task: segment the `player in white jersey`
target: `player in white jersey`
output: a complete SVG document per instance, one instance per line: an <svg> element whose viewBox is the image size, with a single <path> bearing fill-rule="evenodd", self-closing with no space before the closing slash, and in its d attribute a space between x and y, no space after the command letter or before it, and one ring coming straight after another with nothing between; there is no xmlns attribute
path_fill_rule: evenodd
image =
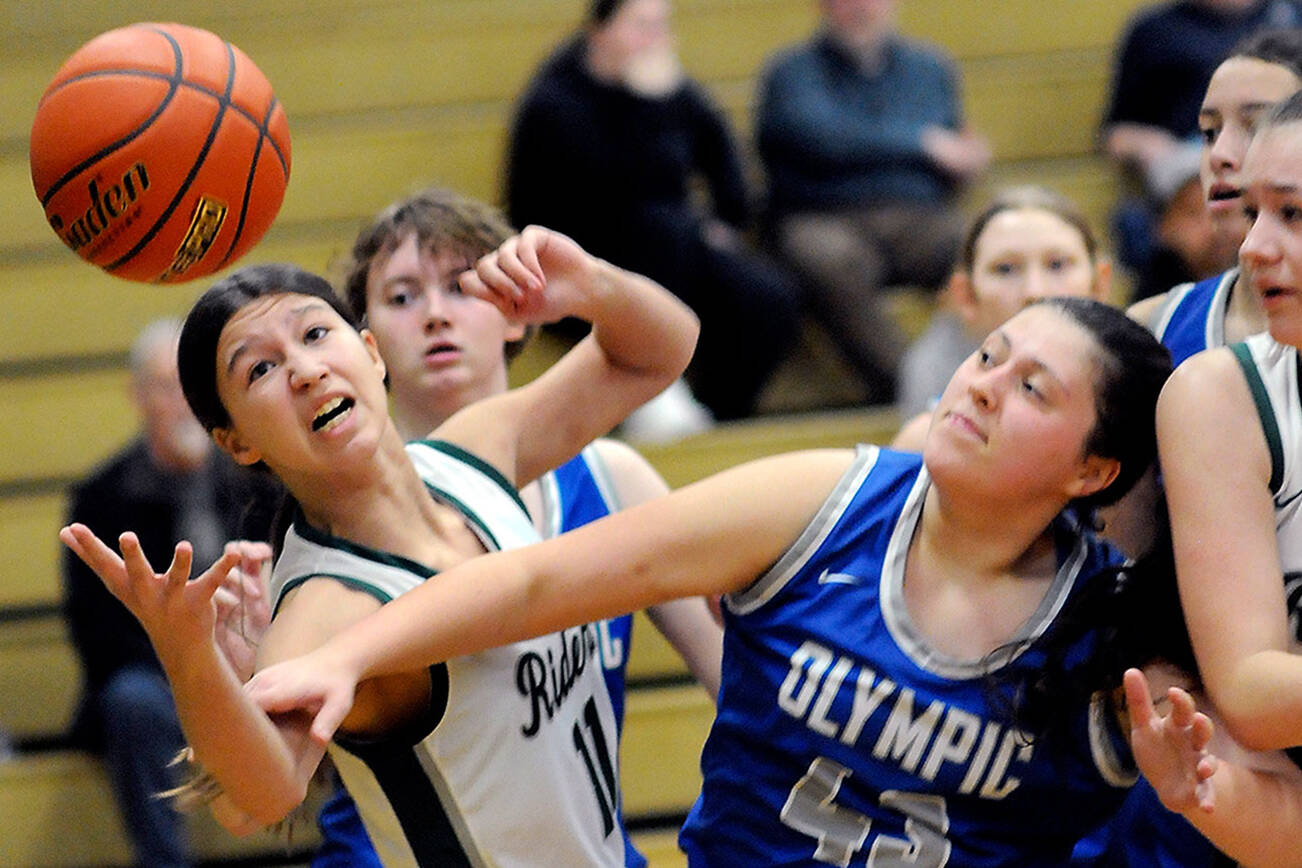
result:
<svg viewBox="0 0 1302 868"><path fill-rule="evenodd" d="M383 365L369 334L356 332L326 282L290 266L256 266L236 272L206 293L188 317L181 350L183 381L193 410L237 460L268 465L286 484L301 509L296 525L439 572L485 551L488 544L452 497L442 501L425 486L388 414ZM591 258L565 237L532 227L461 276L462 288L531 323L574 314L592 320L594 332L537 382L470 407L439 428L437 438L472 447L503 490L535 479L673 380L689 359L696 328L692 314L655 284ZM307 740L302 718L277 717L274 722L250 704L212 642L211 577L232 566L227 555L202 578L188 584L189 552L184 543L168 573L156 576L129 535L122 542L124 560L82 528L69 527L61 537L92 565L145 625L165 661L193 750L224 793L213 805L229 826L248 828L277 820L296 804L325 747ZM582 633L571 631L567 657L554 647L512 672L511 690L528 687L542 728L548 715L567 714L565 770L554 791L565 793L574 781L597 781L606 791L588 787L587 802L554 810L584 813L593 823L551 827L546 834L475 842L483 862L467 852L467 864L536 864L554 846L565 864L623 865L623 836L605 824L600 796L612 807L614 770L602 763L598 735L613 743L613 719L602 689L589 700L574 688L577 663L587 647ZM326 574L287 589L259 650L259 665L306 651L382 604L370 591ZM449 677L446 707L437 674L422 667L369 685L344 730L353 742L402 739L424 730L464 732L465 726L450 726L457 686ZM398 777L436 792L427 765L399 762ZM480 790L473 789L462 813L484 806ZM477 747L489 757L492 744Z"/></svg>
<svg viewBox="0 0 1302 868"><path fill-rule="evenodd" d="M404 597L303 659L262 671L249 686L257 701L275 710L302 708L316 714L315 737L328 737L364 678L677 595L725 591L727 629L719 715L704 757L705 788L683 839L691 864L882 864L1015 865L1063 863L1111 788L1126 783L1104 715L1091 715L1087 689L1062 713L1074 738L1026 742L981 681L986 670L1040 674L1039 647L1061 629L1059 618L1106 556L1070 518L1069 502L1086 509L1120 492L1148 465L1153 453L1152 408L1170 362L1150 334L1118 311L1096 302L1059 298L1034 304L992 334L942 394L920 467L918 457L872 450L855 454L834 450L777 457L732 470L548 542L472 562ZM1157 737L1179 748L1179 732Z"/></svg>
<svg viewBox="0 0 1302 868"><path fill-rule="evenodd" d="M1192 357L1176 370L1158 404L1158 428L1163 480L1168 499L1181 600L1205 691L1229 732L1239 743L1256 750L1290 749L1302 745L1302 655L1298 655L1295 613L1289 589L1299 542L1288 485L1296 485L1289 467L1298 451L1296 349L1302 342L1302 165L1302 97L1294 93L1264 119L1249 148L1243 167L1243 202L1251 224L1240 253L1250 289L1260 301L1269 320L1269 336L1250 339L1246 347L1212 349ZM1302 813L1286 792L1269 796L1276 821L1260 821L1244 831L1246 841L1264 849L1276 827L1297 829ZM1298 852L1291 835L1278 850L1260 849L1256 862L1275 865ZM1166 801L1196 823L1196 801Z"/></svg>

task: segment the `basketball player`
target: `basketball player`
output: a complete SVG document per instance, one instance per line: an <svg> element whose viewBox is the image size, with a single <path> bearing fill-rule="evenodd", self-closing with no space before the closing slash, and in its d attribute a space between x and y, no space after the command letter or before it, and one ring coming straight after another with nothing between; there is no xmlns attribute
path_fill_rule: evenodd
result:
<svg viewBox="0 0 1302 868"><path fill-rule="evenodd" d="M512 486L530 481L674 379L689 358L696 327L691 313L652 283L593 259L563 236L532 227L479 262L461 281L462 288L534 323L575 313L594 322L593 334L536 382L459 412L437 431L442 443L413 444L406 452L388 412L383 365L370 335L354 331L326 282L291 267L245 268L212 288L191 312L181 345L183 380L192 408L236 459L273 468L300 505L272 580L278 610L260 648L260 664L302 652L429 575L482 552L538 538ZM585 626L375 683L332 751L385 864L535 864L540 851L567 865L624 865L624 840L618 829L614 718L598 664L596 631ZM83 528L73 526L61 535L135 612L160 648L195 755L225 792L213 805L228 826L248 828L276 820L297 803L321 753L293 716L269 720L248 703L212 642L208 583L130 583L140 553L132 536L122 540L126 564ZM189 572L189 548L181 545L173 569Z"/></svg>
<svg viewBox="0 0 1302 868"><path fill-rule="evenodd" d="M344 296L353 313L367 325L386 364L392 416L404 439L416 439L435 429L461 408L507 390L507 365L528 340L523 327L506 321L498 309L460 291L455 279L475 261L493 251L513 233L497 209L444 189L430 188L393 203L359 234L344 270ZM543 537L555 536L619 509L667 493L668 486L638 452L616 441L601 439L520 492ZM723 633L702 599L698 598L668 602L647 610L652 621L680 653L693 674L713 698L717 693ZM632 615L596 622L603 667L618 727L622 732L627 654L631 644ZM350 828L352 811L346 792L342 791L322 808L322 831L327 841L347 848L350 859L357 860L356 847L370 848L363 838L355 847L340 840L336 830ZM629 868L647 864L625 833Z"/></svg>
<svg viewBox="0 0 1302 868"><path fill-rule="evenodd" d="M1104 701L1083 698L1069 709L1072 738L1028 741L988 688L985 673L1006 673L1015 681L1040 677L1044 661L1036 646L1058 627L1056 616L1112 558L1071 516L1120 495L1153 459L1152 405L1169 369L1168 355L1144 329L1108 305L1075 298L1037 301L996 330L957 372L940 400L922 457L867 447L793 454L745 465L537 546L477 560L435 579L301 659L259 673L248 689L265 708L314 713L313 738L328 738L364 680L603 614L685 595L724 592L725 652L719 711L703 757L704 788L680 839L692 865L916 863L938 865L1061 864L1077 838L1116 806L1133 777L1125 767L1123 737Z"/></svg>

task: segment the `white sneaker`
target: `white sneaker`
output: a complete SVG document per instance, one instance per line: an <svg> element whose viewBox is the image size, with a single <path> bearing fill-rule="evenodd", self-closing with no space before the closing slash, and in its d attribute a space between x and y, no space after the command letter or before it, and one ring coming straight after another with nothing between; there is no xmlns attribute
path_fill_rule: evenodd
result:
<svg viewBox="0 0 1302 868"><path fill-rule="evenodd" d="M707 430L713 426L714 420L709 410L694 397L685 381L679 378L658 395L632 412L620 426L620 435L631 441L647 443L667 443Z"/></svg>

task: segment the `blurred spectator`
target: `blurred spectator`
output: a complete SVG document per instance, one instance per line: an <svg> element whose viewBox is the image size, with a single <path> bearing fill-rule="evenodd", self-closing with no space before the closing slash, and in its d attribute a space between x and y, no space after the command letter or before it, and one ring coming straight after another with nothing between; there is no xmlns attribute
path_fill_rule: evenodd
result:
<svg viewBox="0 0 1302 868"><path fill-rule="evenodd" d="M140 436L94 471L71 492L70 522L84 523L105 540L114 541L128 528L138 534L144 552L153 564L169 564L175 543L183 538L193 544L195 564L208 565L220 555L225 541L236 538L266 539L275 491L214 449L202 426L192 416L181 391L175 360L180 322L162 319L145 327L130 350L131 394L141 422ZM77 556L65 549L63 564L66 617L84 673L84 692L72 735L79 745L102 754L139 865L155 868L189 865L182 819L158 793L176 784L167 767L184 743L167 682L146 634L137 621Z"/></svg>
<svg viewBox="0 0 1302 868"><path fill-rule="evenodd" d="M1110 97L1101 132L1104 151L1119 166L1134 193L1124 198L1113 218L1119 261L1137 274L1142 274L1158 247L1156 219L1141 193L1152 185L1152 175L1184 145L1198 138L1198 111L1213 72L1241 39L1261 29L1291 27L1302 25L1302 6L1295 0L1177 0L1143 7L1132 19L1117 49Z"/></svg>
<svg viewBox="0 0 1302 868"><path fill-rule="evenodd" d="M1154 225L1154 246L1142 268L1136 272L1131 301L1136 301L1162 293L1177 285L1210 277L1231 267L1237 262L1237 246L1235 239L1217 231L1205 205L1199 174L1202 146L1190 141L1154 163L1147 177L1148 206Z"/></svg>
<svg viewBox="0 0 1302 868"><path fill-rule="evenodd" d="M750 415L770 374L792 344L798 325L799 301L794 281L748 246L744 236L752 213L738 152L724 119L699 86L684 75L675 53L668 0L597 0L591 4L584 31L566 42L543 64L521 99L513 126L506 170L506 197L511 221L520 227L534 222L568 234L596 255L657 280L689 304L702 321L701 337L688 377L694 393L718 420Z"/></svg>
<svg viewBox="0 0 1302 868"><path fill-rule="evenodd" d="M981 173L991 157L985 140L963 126L957 72L952 62L935 48L903 38L896 32L896 0L820 0L823 26L807 43L781 53L766 67L760 89L757 125L758 144L768 179L768 222L779 251L807 281L813 310L862 377L873 401L891 400L896 370L906 339L883 305L880 291L893 283L938 288L952 268L965 222L954 201L961 184Z"/></svg>
<svg viewBox="0 0 1302 868"><path fill-rule="evenodd" d="M906 423L892 446L919 450L930 418L925 417L960 364L977 349L986 336L1031 301L1052 296L1087 297L1106 302L1111 288L1111 265L1100 249L1095 235L1079 207L1064 196L1039 186L1013 187L999 193L970 223L946 291L947 308L936 313L928 329L909 347L902 364L897 406Z"/></svg>

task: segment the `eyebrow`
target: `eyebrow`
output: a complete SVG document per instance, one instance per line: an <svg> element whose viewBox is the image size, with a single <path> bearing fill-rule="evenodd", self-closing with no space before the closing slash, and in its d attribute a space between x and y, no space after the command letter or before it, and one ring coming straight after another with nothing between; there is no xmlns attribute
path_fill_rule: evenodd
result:
<svg viewBox="0 0 1302 868"><path fill-rule="evenodd" d="M316 299L307 301L300 305L290 309L289 314L298 320L312 311L330 307L324 302ZM248 351L248 342L239 345L228 360L225 373L229 376L233 371L239 358Z"/></svg>

